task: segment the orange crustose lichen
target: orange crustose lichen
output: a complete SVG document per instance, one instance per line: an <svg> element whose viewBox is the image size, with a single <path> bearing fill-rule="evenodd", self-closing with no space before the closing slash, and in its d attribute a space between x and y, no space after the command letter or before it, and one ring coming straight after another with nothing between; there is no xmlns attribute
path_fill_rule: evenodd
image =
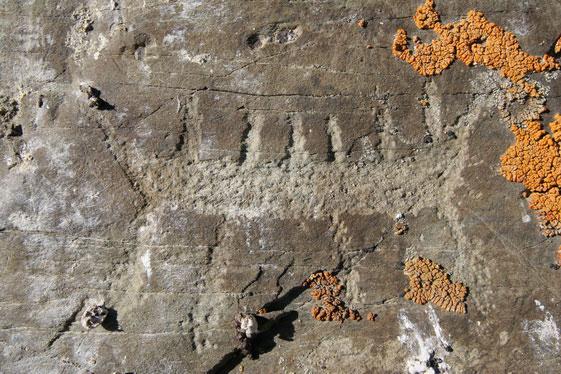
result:
<svg viewBox="0 0 561 374"><path fill-rule="evenodd" d="M409 278L409 287L406 291L404 298L413 301L418 304L424 305L429 301L445 310L463 314L466 313L465 299L467 295L467 288L461 283L452 283L448 274L444 272L441 266L428 259L417 257L406 262L404 272Z"/></svg>
<svg viewBox="0 0 561 374"><path fill-rule="evenodd" d="M358 311L347 308L344 303L339 297L343 287L339 282L338 278L328 271L320 271L311 275L303 284L303 286L311 288L311 295L314 300L321 300L323 306L314 306L311 310L311 314L316 320L325 321L338 321L342 322L346 319L357 320L362 320Z"/></svg>
<svg viewBox="0 0 561 374"><path fill-rule="evenodd" d="M412 52L408 47L407 33L402 29L398 30L392 49L394 55L407 62L421 75L430 76L439 74L457 59L461 60L467 65L480 64L500 71L502 75L517 84L517 88L510 88L511 94L526 93L535 98L541 98L536 85L527 81L526 76L531 73L559 69L561 65L551 56L546 54L542 57L530 55L522 50L515 36L486 19L481 12L473 10L469 11L466 18L456 22L445 24L441 23L439 14L435 9L434 0L425 0L424 4L417 9L414 20L419 29L432 29L439 37L428 44L423 44L415 37L415 47ZM556 115L554 121L549 124L549 133L540 121L540 115L546 108L539 105L518 118L524 120L523 125L517 120L511 127L517 141L501 156L501 174L510 181L521 183L527 188L523 196L528 198L530 208L537 211L542 231L545 236L561 235L561 115ZM557 53L561 53L561 36L552 49ZM557 261L561 265L561 248L556 255Z"/></svg>
<svg viewBox="0 0 561 374"><path fill-rule="evenodd" d="M546 131L539 121L528 121L523 129L512 125L512 129L517 141L511 146L501 158L501 174L510 181L524 184L528 191L528 195L530 208L537 210L541 223L542 232L547 236L561 235L561 152L559 143L561 139L561 115L556 115L554 121L549 124L551 134Z"/></svg>
<svg viewBox="0 0 561 374"><path fill-rule="evenodd" d="M553 57L546 54L542 57L530 55L522 50L514 34L506 31L497 25L487 20L481 12L474 10L469 11L466 18L456 22L446 24L440 23L440 15L435 9L434 0L426 0L424 4L417 9L414 20L419 29L431 29L440 37L427 44L421 43L418 37L414 38L415 47L413 53L408 46L408 39L406 31L402 29L398 29L392 48L393 54L408 63L420 74L426 76L438 75L447 68L457 59L469 66L476 64L499 70L503 76L517 84L533 97L539 96L536 85L527 81L526 76L531 73L559 69L560 66Z"/></svg>

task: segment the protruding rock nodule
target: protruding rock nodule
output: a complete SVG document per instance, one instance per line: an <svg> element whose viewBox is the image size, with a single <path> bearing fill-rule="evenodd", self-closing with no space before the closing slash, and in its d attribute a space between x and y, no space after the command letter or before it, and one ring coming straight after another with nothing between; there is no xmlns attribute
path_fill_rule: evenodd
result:
<svg viewBox="0 0 561 374"><path fill-rule="evenodd" d="M108 310L105 306L103 302L99 303L93 303L86 309L81 318L81 323L84 328L89 330L97 327L102 324L105 320L108 314Z"/></svg>

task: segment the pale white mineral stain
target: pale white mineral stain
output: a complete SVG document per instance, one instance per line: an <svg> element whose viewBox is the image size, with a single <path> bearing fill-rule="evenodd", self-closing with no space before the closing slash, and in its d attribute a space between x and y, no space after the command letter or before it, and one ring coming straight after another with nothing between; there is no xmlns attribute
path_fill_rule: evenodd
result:
<svg viewBox="0 0 561 374"><path fill-rule="evenodd" d="M184 29L173 29L163 37L163 44L166 46L170 46L174 44L181 44L185 42L185 34L186 30Z"/></svg>
<svg viewBox="0 0 561 374"><path fill-rule="evenodd" d="M432 306L429 306L427 312L434 334L426 334L415 324L409 318L405 312L401 310L399 316L399 320L401 333L398 338L401 344L407 348L410 354L406 362L406 371L411 374L419 374L450 373L450 368L444 361L444 357L448 354L447 349L450 345L445 338L437 316Z"/></svg>
<svg viewBox="0 0 561 374"><path fill-rule="evenodd" d="M149 249L141 256L141 261L146 275L149 283L152 275L151 260L151 253Z"/></svg>
<svg viewBox="0 0 561 374"><path fill-rule="evenodd" d="M535 355L541 358L555 358L561 351L561 337L559 329L552 315L546 310L544 305L539 300L535 300L536 309L544 313L544 320L524 320L522 323L523 330L528 336L531 345Z"/></svg>
<svg viewBox="0 0 561 374"><path fill-rule="evenodd" d="M211 55L207 53L203 53L194 55L190 54L187 50L183 49L182 49L178 51L180 61L187 62L198 64L200 65L205 64L211 61L212 60L212 56Z"/></svg>
<svg viewBox="0 0 561 374"><path fill-rule="evenodd" d="M435 333L436 337L444 347L449 347L450 345L449 343L444 336L444 334L439 322L438 316L432 306L429 306L428 310L427 311L428 316Z"/></svg>
<svg viewBox="0 0 561 374"><path fill-rule="evenodd" d="M536 306L539 310L543 312L544 310L545 312L545 306L538 300L534 300L534 302Z"/></svg>
<svg viewBox="0 0 561 374"><path fill-rule="evenodd" d="M101 33L98 37L97 43L95 47L95 52L94 50L93 56L95 60L98 60L100 56L102 51L104 50L107 45L109 40L102 34Z"/></svg>

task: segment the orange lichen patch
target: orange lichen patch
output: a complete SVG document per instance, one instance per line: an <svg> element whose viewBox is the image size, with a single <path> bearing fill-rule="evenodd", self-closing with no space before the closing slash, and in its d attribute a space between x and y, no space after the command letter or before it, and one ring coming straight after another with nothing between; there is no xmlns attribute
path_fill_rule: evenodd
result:
<svg viewBox="0 0 561 374"><path fill-rule="evenodd" d="M267 309L263 307L261 308L257 311L258 316L259 315L263 315L268 313Z"/></svg>
<svg viewBox="0 0 561 374"><path fill-rule="evenodd" d="M367 21L363 19L359 19L358 21L357 19L356 25L361 28L366 28L367 26Z"/></svg>
<svg viewBox="0 0 561 374"><path fill-rule="evenodd" d="M395 223L393 228L394 232L394 235L402 235L408 231L408 225L405 221L401 220Z"/></svg>
<svg viewBox="0 0 561 374"><path fill-rule="evenodd" d="M510 181L524 184L528 192L529 205L531 209L537 210L543 234L547 236L553 236L561 233L561 155L559 143L561 139L561 115L556 115L554 121L549 124L551 134L547 132L539 121L527 121L525 127L512 126L511 128L516 138L516 142L510 147L501 158L501 174Z"/></svg>
<svg viewBox="0 0 561 374"><path fill-rule="evenodd" d="M560 53L561 51L561 36L557 41L554 48L555 53Z"/></svg>
<svg viewBox="0 0 561 374"><path fill-rule="evenodd" d="M303 286L311 288L311 295L313 299L322 302L322 306L314 306L311 310L312 317L321 321L338 321L342 322L346 319L360 321L361 317L358 311L347 308L339 296L344 287L339 282L338 278L328 271L320 271L311 275L303 284Z"/></svg>
<svg viewBox="0 0 561 374"><path fill-rule="evenodd" d="M367 316L367 320L370 321L375 321L375 320L377 316L377 315L370 311L371 312L368 312Z"/></svg>
<svg viewBox="0 0 561 374"><path fill-rule="evenodd" d="M540 227L544 236L551 237L561 234L561 196L558 188L554 188L546 193L530 193L529 203L530 208L538 211L538 216L540 220Z"/></svg>
<svg viewBox="0 0 561 374"><path fill-rule="evenodd" d="M407 62L420 74L426 76L438 75L458 58L468 66L475 64L483 65L492 69L500 70L502 76L521 86L527 93L534 97L539 95L535 85L526 81L526 76L531 73L559 69L560 66L553 57L546 54L542 57L530 55L522 50L514 34L506 31L497 25L487 20L481 12L473 10L469 11L466 18L456 22L445 24L441 23L439 14L435 9L434 0L426 0L424 4L417 9L414 20L419 29L431 29L440 37L428 44L422 43L418 38L414 38L414 52L410 50L406 31L402 29L398 30L391 50L395 56Z"/></svg>
<svg viewBox="0 0 561 374"><path fill-rule="evenodd" d="M466 313L465 299L467 295L467 288L461 283L452 283L449 278L449 274L445 273L441 266L428 259L417 257L406 262L404 272L409 278L409 288L405 292L404 298L413 301L418 304L424 305L429 301L445 310L463 314Z"/></svg>

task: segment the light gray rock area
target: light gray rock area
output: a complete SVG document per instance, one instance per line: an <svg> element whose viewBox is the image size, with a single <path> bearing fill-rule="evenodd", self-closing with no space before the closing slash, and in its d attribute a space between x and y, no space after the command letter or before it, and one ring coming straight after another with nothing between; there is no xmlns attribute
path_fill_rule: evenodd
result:
<svg viewBox="0 0 561 374"><path fill-rule="evenodd" d="M553 266L560 239L542 236L536 215L521 194L524 186L509 182L499 174L500 157L515 140L505 118L518 115L529 105L547 105L546 120L561 109L561 79L555 72L530 76L547 93L539 103L508 101L500 72L457 62L437 77L423 77L392 54L392 43L398 27L429 42L435 34L417 29L412 17L422 0L0 0L0 373L561 373L561 271ZM471 9L480 9L488 19L515 34L524 50L539 56L551 50L561 32L561 3L557 0L441 0L436 3L445 23L460 20ZM409 280L403 273L404 261L418 255L441 264L453 279L468 286L467 314L449 313L429 304L420 306L403 298ZM341 298L364 317L361 321L325 322L315 320L309 312L316 303L301 283L315 270L335 271L345 288ZM369 311L378 314L375 321L366 320ZM407 228L395 234L396 221ZM267 313L253 316L263 306Z"/></svg>

